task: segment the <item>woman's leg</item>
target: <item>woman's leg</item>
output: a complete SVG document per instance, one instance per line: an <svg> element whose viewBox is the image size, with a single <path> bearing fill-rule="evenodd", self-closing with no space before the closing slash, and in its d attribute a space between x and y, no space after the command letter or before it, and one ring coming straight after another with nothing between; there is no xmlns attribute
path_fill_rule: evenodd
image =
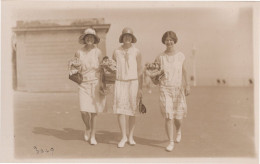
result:
<svg viewBox="0 0 260 164"><path fill-rule="evenodd" d="M166 118L166 130L169 137L170 143L166 148L167 151L172 151L174 147L174 141L173 137L174 139L173 134L173 120L171 119Z"/></svg>
<svg viewBox="0 0 260 164"><path fill-rule="evenodd" d="M181 140L181 129L182 119L175 119L174 122L176 129L176 142L178 142L178 144Z"/></svg>
<svg viewBox="0 0 260 164"><path fill-rule="evenodd" d="M91 137L90 142L92 145L96 145L97 143L96 139L95 138L96 126L96 122L97 114L95 113L91 113L91 125L90 123L91 127L90 125L91 133Z"/></svg>
<svg viewBox="0 0 260 164"><path fill-rule="evenodd" d="M119 114L118 117L119 126L121 131L122 137L122 138L121 140L118 144L119 149L120 147L124 147L125 143L127 142L126 127L126 122L125 115L121 114Z"/></svg>
<svg viewBox="0 0 260 164"><path fill-rule="evenodd" d="M168 128L167 123L168 125L167 119L165 119L165 130L168 138L170 141L170 137L168 132Z"/></svg>
<svg viewBox="0 0 260 164"><path fill-rule="evenodd" d="M90 130L90 117L89 113L81 111L81 113L82 119L85 125L86 129L85 128L84 139L87 141L89 138L89 134L88 134Z"/></svg>
<svg viewBox="0 0 260 164"><path fill-rule="evenodd" d="M135 122L135 116L129 116L129 141L130 145L135 145L136 144L133 137L134 136Z"/></svg>

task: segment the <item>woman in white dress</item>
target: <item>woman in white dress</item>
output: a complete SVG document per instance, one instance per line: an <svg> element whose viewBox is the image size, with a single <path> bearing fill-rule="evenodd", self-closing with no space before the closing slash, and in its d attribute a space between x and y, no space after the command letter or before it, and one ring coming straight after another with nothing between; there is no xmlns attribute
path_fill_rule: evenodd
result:
<svg viewBox="0 0 260 164"><path fill-rule="evenodd" d="M138 101L142 94L142 81L141 54L139 50L133 45L137 40L133 33L132 28L124 28L120 37L119 40L120 43L124 43L118 48L114 50L113 59L116 61L117 65L116 80L115 84L114 101L113 109L115 114L118 114L118 120L122 135L122 138L118 145L119 148L123 147L128 140L130 145L135 145L134 136L135 121L135 117L138 107ZM126 116L129 116L129 138L127 138L126 131Z"/></svg>
<svg viewBox="0 0 260 164"><path fill-rule="evenodd" d="M81 116L86 127L85 131L84 136L85 141L88 141L90 137L90 144L95 145L97 144L95 137L96 121L98 113L103 112L105 104L105 96L99 94L100 79L99 70L99 65L103 58L101 50L96 47L95 44L98 44L100 40L96 33L94 29L88 28L84 32L79 38L79 43L85 45L77 51L74 58L74 62L70 63L73 64L79 68L79 72L83 75L83 80L81 84L79 84L79 96Z"/></svg>
<svg viewBox="0 0 260 164"><path fill-rule="evenodd" d="M167 135L170 141L169 145L166 148L167 151L172 151L174 147L174 142L173 135L174 137L173 124L174 119L174 124L176 128L176 142L181 142L181 124L183 119L186 115L187 111L186 96L190 94L190 88L187 76L187 73L185 63L185 57L182 52L176 51L175 46L178 40L176 34L172 31L168 31L164 33L162 39L162 43L166 45L166 50L157 57L155 61L156 63L160 63L161 68L164 72L164 77L160 81L160 104L161 112L165 120L165 126Z"/></svg>

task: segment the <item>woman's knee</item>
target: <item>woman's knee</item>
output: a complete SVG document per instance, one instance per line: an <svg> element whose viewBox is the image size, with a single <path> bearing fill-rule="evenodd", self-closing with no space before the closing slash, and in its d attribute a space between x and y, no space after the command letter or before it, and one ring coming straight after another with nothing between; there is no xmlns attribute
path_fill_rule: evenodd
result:
<svg viewBox="0 0 260 164"><path fill-rule="evenodd" d="M91 113L91 116L92 118L97 116L97 113Z"/></svg>
<svg viewBox="0 0 260 164"><path fill-rule="evenodd" d="M175 117L174 122L182 124L180 123L182 123L182 119L176 119Z"/></svg>
<svg viewBox="0 0 260 164"><path fill-rule="evenodd" d="M129 116L130 121L131 120L135 120L135 116Z"/></svg>
<svg viewBox="0 0 260 164"><path fill-rule="evenodd" d="M117 114L118 119L119 118L122 118L126 116L123 114Z"/></svg>
<svg viewBox="0 0 260 164"><path fill-rule="evenodd" d="M87 112L81 111L81 115L85 117L89 117L89 113Z"/></svg>
<svg viewBox="0 0 260 164"><path fill-rule="evenodd" d="M169 124L169 123L173 123L173 119L167 118L165 118L165 122Z"/></svg>

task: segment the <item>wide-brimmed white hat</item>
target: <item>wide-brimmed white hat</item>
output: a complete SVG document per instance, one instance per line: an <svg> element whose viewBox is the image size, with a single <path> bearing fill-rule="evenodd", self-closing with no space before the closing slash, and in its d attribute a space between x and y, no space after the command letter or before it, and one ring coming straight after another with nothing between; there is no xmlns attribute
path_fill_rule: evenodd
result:
<svg viewBox="0 0 260 164"><path fill-rule="evenodd" d="M93 35L95 39L94 44L98 44L100 40L100 39L96 34L95 30L91 28L89 28L85 30L83 34L79 37L79 43L82 44L86 44L85 41L85 36L88 35Z"/></svg>
<svg viewBox="0 0 260 164"><path fill-rule="evenodd" d="M133 33L133 30L131 28L127 27L125 28L124 28L121 35L120 34L119 42L122 43L123 43L123 36L126 34L130 34L132 37L132 43L136 43L137 40Z"/></svg>

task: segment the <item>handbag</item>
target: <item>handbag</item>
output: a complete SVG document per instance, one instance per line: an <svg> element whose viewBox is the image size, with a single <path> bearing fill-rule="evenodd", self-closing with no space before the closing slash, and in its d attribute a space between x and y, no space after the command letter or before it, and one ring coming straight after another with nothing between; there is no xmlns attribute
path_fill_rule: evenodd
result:
<svg viewBox="0 0 260 164"><path fill-rule="evenodd" d="M80 73L79 72L81 69L81 64L79 60L79 58L74 58L70 60L69 63L69 68L70 72L69 75L69 79L78 84L81 84L83 80L83 75Z"/></svg>
<svg viewBox="0 0 260 164"><path fill-rule="evenodd" d="M79 84L81 84L83 80L83 77L81 73L77 72L77 73L70 75L69 74L69 79Z"/></svg>
<svg viewBox="0 0 260 164"><path fill-rule="evenodd" d="M142 98L140 98L139 105L138 104L139 111L141 114L145 114L147 111L145 106L142 102Z"/></svg>
<svg viewBox="0 0 260 164"><path fill-rule="evenodd" d="M102 78L104 83L107 84L114 84L116 80L116 63L113 59L109 59L109 57L105 56L103 59L101 65L100 63Z"/></svg>
<svg viewBox="0 0 260 164"><path fill-rule="evenodd" d="M116 78L116 73L108 72L104 72L104 80L106 84L115 84Z"/></svg>

